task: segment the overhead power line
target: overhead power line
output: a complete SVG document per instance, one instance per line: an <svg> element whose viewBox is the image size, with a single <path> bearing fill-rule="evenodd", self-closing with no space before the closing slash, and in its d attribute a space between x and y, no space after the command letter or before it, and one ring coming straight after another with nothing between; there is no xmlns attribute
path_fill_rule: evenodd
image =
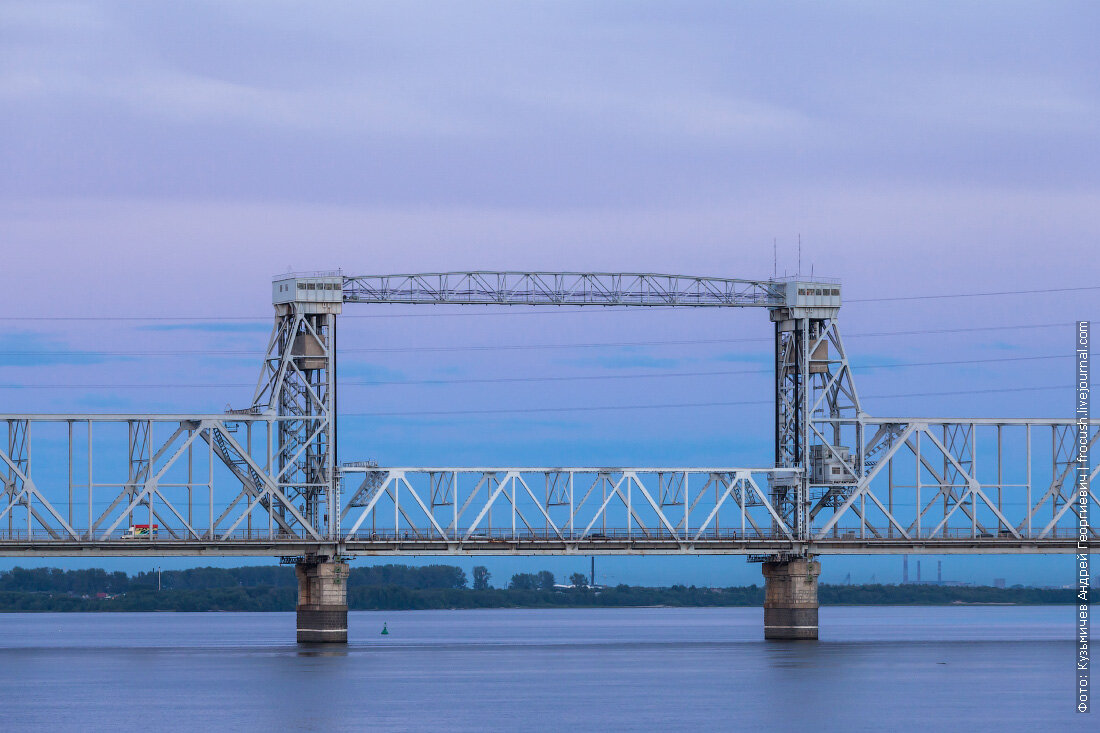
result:
<svg viewBox="0 0 1100 733"><path fill-rule="evenodd" d="M556 413L610 411L627 411L657 409L688 408L704 408L755 405L774 405L774 399L766 400L722 401L687 403L667 403L616 405L554 407L544 408L501 408L434 411L359 412L341 413L341 417L399 417L510 414ZM1065 390L1067 385L1054 385L988 389L870 395L861 395L861 399L888 399L914 397L966 395L1032 391Z"/></svg>
<svg viewBox="0 0 1100 733"><path fill-rule="evenodd" d="M99 321L144 322L270 322L271 316L61 316L38 316L2 315L0 320L41 322L58 321L89 322ZM580 308L556 308L541 310L512 309L497 311L478 310L465 312L442 313L362 314L344 314L341 318L426 318L517 315L528 315L594 312L629 312L639 310L626 307L603 306ZM1004 296L1064 293L1100 290L1100 286L1067 287L959 293L877 297L873 298L845 298L844 303L879 302ZM645 310L663 310L676 308L656 306Z"/></svg>
<svg viewBox="0 0 1100 733"><path fill-rule="evenodd" d="M1080 286L1074 287L1016 290L947 294L933 294L909 296L896 296L873 298L860 298L844 299L845 303L899 301L924 300L937 299L985 297L1017 295L1040 294L1089 291L1100 290L1100 286Z"/></svg>
<svg viewBox="0 0 1100 733"><path fill-rule="evenodd" d="M601 342L585 342L554 344L501 344L445 346L357 347L339 349L338 353L393 353L440 352L575 349L663 346L706 345L773 342L773 337L744 337L740 338ZM59 356L83 356L90 357L113 356L179 356L200 355L216 357L227 356L247 356L259 359L263 355L256 350L220 349L129 350L34 350L1 352L0 356L38 357ZM1068 322L937 329L923 329L845 333L845 339L875 337L984 332L1071 327L1075 322Z"/></svg>
<svg viewBox="0 0 1100 733"><path fill-rule="evenodd" d="M341 386L412 386L466 384L483 384L620 380L730 376L741 375L772 374L773 368L758 369L670 372L647 374L511 377L406 380L367 380L347 379L341 380ZM0 389L32 388L37 389L114 389L243 388L253 387L255 383L215 383L75 384L51 383L47 384L0 384ZM855 371L931 366L1018 362L1074 358L1073 354L1014 357L999 357L982 359L906 362L883 364L853 365Z"/></svg>

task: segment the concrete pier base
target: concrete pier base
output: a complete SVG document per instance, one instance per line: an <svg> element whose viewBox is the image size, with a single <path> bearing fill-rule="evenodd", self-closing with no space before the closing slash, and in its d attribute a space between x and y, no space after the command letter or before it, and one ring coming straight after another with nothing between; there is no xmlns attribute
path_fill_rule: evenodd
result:
<svg viewBox="0 0 1100 733"><path fill-rule="evenodd" d="M765 639L778 640L818 640L818 598L817 589L821 566L819 562L809 558L798 558L787 561L763 563L762 570L765 579L764 630Z"/></svg>
<svg viewBox="0 0 1100 733"><path fill-rule="evenodd" d="M347 643L347 620L348 616L346 583L349 569L348 564L343 562L297 563L295 571L298 582L297 618L297 643Z"/></svg>

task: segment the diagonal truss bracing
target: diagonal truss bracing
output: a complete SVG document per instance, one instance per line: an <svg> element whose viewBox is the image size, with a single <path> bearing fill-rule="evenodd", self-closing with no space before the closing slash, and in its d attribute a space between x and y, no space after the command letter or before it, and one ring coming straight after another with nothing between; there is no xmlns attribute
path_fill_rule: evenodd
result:
<svg viewBox="0 0 1100 733"><path fill-rule="evenodd" d="M0 542L67 541L115 545L123 552L137 543L168 542L204 544L252 539L318 541L324 539L279 487L279 475L273 467L272 436L278 432L278 418L251 416L170 416L55 415L23 418L0 418L8 439L0 450L0 473L4 480L3 501L0 505ZM35 444L46 446L46 452L32 450Z"/></svg>
<svg viewBox="0 0 1100 733"><path fill-rule="evenodd" d="M870 439L862 448L866 463L856 467L859 477L841 486L821 486L823 496L811 510L813 539L819 541L842 538L861 540L998 540L1023 544L1062 540L1078 537L1080 505L1074 500L1073 465L1068 452L1074 444L1065 437L1077 429L1071 420L908 418L837 420L840 429L852 432L857 424ZM1100 420L1089 425L1088 444L1094 446L1100 433ZM1097 504L1095 489L1088 492L1090 506ZM1086 525L1087 535L1096 538L1097 528ZM1093 469L1088 480L1094 484L1098 471ZM843 498L833 504L827 500L835 495Z"/></svg>
<svg viewBox="0 0 1100 733"><path fill-rule="evenodd" d="M514 305L562 305L728 307L774 306L783 302L783 297L774 282L646 273L468 272L349 276L344 278L343 297L345 302L369 303Z"/></svg>
<svg viewBox="0 0 1100 733"><path fill-rule="evenodd" d="M363 501L348 505L343 511L343 535L346 542L415 541L444 543L450 551L461 551L464 545L492 543L526 544L550 541L564 545L604 541L672 544L687 551L695 542L750 542L763 539L793 541L792 533L770 503L767 488L771 476L798 474L797 469L707 468L418 468L346 467L345 474L371 476L373 488ZM669 502L668 484L679 486L676 503ZM441 485L447 487L446 501L433 501Z"/></svg>

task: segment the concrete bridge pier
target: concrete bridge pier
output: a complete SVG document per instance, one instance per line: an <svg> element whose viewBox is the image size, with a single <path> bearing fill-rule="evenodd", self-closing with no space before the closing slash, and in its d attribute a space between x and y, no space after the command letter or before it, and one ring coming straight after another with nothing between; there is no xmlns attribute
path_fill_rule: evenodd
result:
<svg viewBox="0 0 1100 733"><path fill-rule="evenodd" d="M762 563L762 572L765 578L764 631L765 640L818 640L818 579L821 568L820 563L808 557Z"/></svg>
<svg viewBox="0 0 1100 733"><path fill-rule="evenodd" d="M348 563L320 558L296 563L295 571L298 582L297 615L297 643L347 643L347 622L348 614L346 585L349 571Z"/></svg>

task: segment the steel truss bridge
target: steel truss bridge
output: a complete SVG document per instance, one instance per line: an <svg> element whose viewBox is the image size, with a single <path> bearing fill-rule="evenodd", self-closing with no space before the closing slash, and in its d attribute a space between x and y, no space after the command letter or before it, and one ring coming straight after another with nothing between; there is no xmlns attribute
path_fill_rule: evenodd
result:
<svg viewBox="0 0 1100 733"><path fill-rule="evenodd" d="M477 272L373 276L321 272L282 276L273 282L275 321L251 405L221 414L0 414L0 555L185 555L740 554L771 558L844 553L1076 553L1080 530L1074 480L1079 434L1073 419L872 417L863 410L838 325L841 283L827 279L747 280L648 274ZM339 463L336 453L336 321L345 303L767 309L775 329L775 454L767 467L389 467L369 461ZM1100 419L1087 428L1087 444L1096 445ZM1089 476L1089 500L1094 504L1097 468ZM1090 542L1098 530L1085 527Z"/></svg>

